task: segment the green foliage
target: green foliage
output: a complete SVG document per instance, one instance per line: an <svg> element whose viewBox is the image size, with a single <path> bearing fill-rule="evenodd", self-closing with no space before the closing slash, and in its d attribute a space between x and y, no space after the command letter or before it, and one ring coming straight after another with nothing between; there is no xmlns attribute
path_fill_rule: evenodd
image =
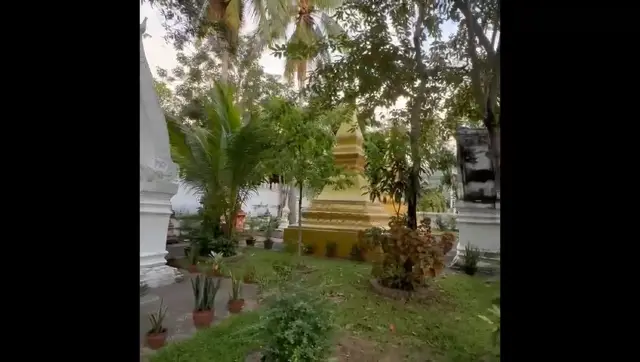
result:
<svg viewBox="0 0 640 362"><path fill-rule="evenodd" d="M478 315L478 317L490 325L495 326L493 332L493 341L494 345L498 345L500 342L500 310L499 299L497 304L495 304L487 310L493 315L493 320L483 315Z"/></svg>
<svg viewBox="0 0 640 362"><path fill-rule="evenodd" d="M225 257L228 257L236 255L236 251L238 243L235 239L229 238L225 236L221 236L213 241L210 245L212 251Z"/></svg>
<svg viewBox="0 0 640 362"><path fill-rule="evenodd" d="M418 206L418 211L431 212L444 212L448 209L448 205L442 192L441 186L436 188L429 188L423 191L423 192L420 196Z"/></svg>
<svg viewBox="0 0 640 362"><path fill-rule="evenodd" d="M272 267L278 279L278 281L283 282L289 281L291 279L293 267L288 259L284 261L277 261L273 263Z"/></svg>
<svg viewBox="0 0 640 362"><path fill-rule="evenodd" d="M167 308L163 305L163 301L161 298L158 311L154 313L149 314L148 318L150 322L150 329L146 334L158 334L163 332L166 330L163 324L167 312Z"/></svg>
<svg viewBox="0 0 640 362"><path fill-rule="evenodd" d="M448 220L444 220L442 216L438 215L436 218L435 222L438 229L438 230L443 231L457 231L456 219L450 216Z"/></svg>
<svg viewBox="0 0 640 362"><path fill-rule="evenodd" d="M310 295L300 292L295 293L282 293L271 303L261 318L263 325L262 333L265 337L265 351L263 361L268 362L299 362L324 361L331 350L331 338L333 334L332 314L328 310L328 302L316 295Z"/></svg>
<svg viewBox="0 0 640 362"><path fill-rule="evenodd" d="M416 231L407 227L404 218L394 218L389 223L390 231L381 235L372 234L378 241L370 240L370 245L379 241L384 253L384 258L382 264L382 274L379 282L386 287L411 291L425 284L428 277L436 277L444 268L444 255L450 251L454 244L449 238L441 238L439 241L431 235L430 220L425 218Z"/></svg>
<svg viewBox="0 0 640 362"><path fill-rule="evenodd" d="M231 286L230 300L237 300L241 299L242 284L242 280L238 279L240 278L235 278L232 272L230 272Z"/></svg>
<svg viewBox="0 0 640 362"><path fill-rule="evenodd" d="M271 240L273 233L278 227L280 220L279 218L270 215L265 222L264 227L264 234L266 239Z"/></svg>
<svg viewBox="0 0 640 362"><path fill-rule="evenodd" d="M140 297L141 297L147 294L148 292L149 287L148 286L145 282L141 281L140 282Z"/></svg>
<svg viewBox="0 0 640 362"><path fill-rule="evenodd" d="M465 247L465 252L463 268L466 274L473 275L477 272L477 265L480 258L480 251L477 247L473 247L469 242Z"/></svg>
<svg viewBox="0 0 640 362"><path fill-rule="evenodd" d="M233 92L231 88L216 84L209 94L204 107L206 118L202 126L182 122L173 118L168 118L168 126L173 160L178 164L181 178L193 189L201 194L203 226L219 224L220 215L223 215L225 220L234 220L237 212L248 196L265 178L268 173L264 166L271 144L269 136L271 133L264 130L261 122L250 121L243 124L238 106L233 100ZM232 227L228 227L226 231L228 236L232 234Z"/></svg>
<svg viewBox="0 0 640 362"><path fill-rule="evenodd" d="M187 254L187 259L189 263L189 265L196 265L198 264L198 260L200 256L199 244L197 243L193 243L188 251L185 247L185 251Z"/></svg>
<svg viewBox="0 0 640 362"><path fill-rule="evenodd" d="M214 306L215 297L219 289L220 289L221 279L217 279L217 283L214 283L214 279L211 277L198 274L191 281L192 288L194 299L194 311L206 311L213 310Z"/></svg>
<svg viewBox="0 0 640 362"><path fill-rule="evenodd" d="M243 279L244 283L254 283L256 280L256 270L255 266L251 265L245 269L243 276Z"/></svg>

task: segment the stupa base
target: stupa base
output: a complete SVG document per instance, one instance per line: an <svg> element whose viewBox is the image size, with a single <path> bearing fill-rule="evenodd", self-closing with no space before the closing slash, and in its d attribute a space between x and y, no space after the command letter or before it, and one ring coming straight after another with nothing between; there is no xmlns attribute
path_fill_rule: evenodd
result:
<svg viewBox="0 0 640 362"><path fill-rule="evenodd" d="M346 258L350 257L353 245L358 244L358 229L330 229L308 228L302 226L302 238L304 245L311 245L313 248L313 255L322 256L326 256L326 245L334 241L337 245L337 252L336 256L342 258ZM298 238L298 226L290 226L284 230L283 243L297 246Z"/></svg>

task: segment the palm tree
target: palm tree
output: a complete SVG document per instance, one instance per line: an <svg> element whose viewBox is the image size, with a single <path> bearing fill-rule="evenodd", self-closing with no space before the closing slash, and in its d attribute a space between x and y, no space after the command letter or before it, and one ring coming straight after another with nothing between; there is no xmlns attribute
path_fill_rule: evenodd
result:
<svg viewBox="0 0 640 362"><path fill-rule="evenodd" d="M207 0L202 10L206 10L206 18L213 26L207 31L203 33L213 41L217 41L222 46L222 82L227 82L231 56L236 54L240 30L244 23L244 9L248 7L252 10L252 15L257 21L256 39L260 40L257 45L260 49L270 42L274 37L284 33L286 28L287 0Z"/></svg>
<svg viewBox="0 0 640 362"><path fill-rule="evenodd" d="M186 184L200 193L204 219L203 226L215 228L223 215L228 226L225 231L229 237L233 231L235 215L253 190L265 179L266 172L263 163L271 144L270 133L265 130L261 122L250 121L242 123L242 114L234 99L232 88L226 85L216 83L204 103L205 118L202 126L181 122L171 117L167 119L173 159L179 167L181 177Z"/></svg>
<svg viewBox="0 0 640 362"><path fill-rule="evenodd" d="M314 64L317 68L329 60L329 51L321 45L326 36L335 35L344 31L335 20L330 17L329 13L336 9L342 4L342 0L289 0L289 6L287 12L290 20L295 26L293 34L287 41L287 56L285 66L285 78L291 82L295 76L300 91L303 88L309 66Z"/></svg>

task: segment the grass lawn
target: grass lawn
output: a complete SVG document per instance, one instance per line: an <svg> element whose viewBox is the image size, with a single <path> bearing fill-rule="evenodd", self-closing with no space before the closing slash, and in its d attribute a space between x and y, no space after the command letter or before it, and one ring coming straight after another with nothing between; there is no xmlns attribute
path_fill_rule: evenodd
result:
<svg viewBox="0 0 640 362"><path fill-rule="evenodd" d="M427 302L406 302L390 300L372 293L369 284L371 265L343 260L304 257L304 263L317 269L313 272L301 275L302 283L324 294L334 304L335 318L338 326L337 349L338 361L499 361L499 348L492 346L491 327L479 318L478 314L488 315L487 311L493 298L499 294L499 281L488 284L482 276L471 277L463 274L449 274L437 279L435 285L439 292L437 297ZM231 317L214 327L198 332L193 338L168 345L151 358L151 362L203 362L207 361L226 362L244 361L246 355L260 347L257 326L260 310ZM235 273L240 273L249 265L255 266L258 276L264 278L265 293L276 279L271 266L274 261L292 258L289 254L250 248L244 250L245 255L227 266ZM346 353L352 356L345 360Z"/></svg>

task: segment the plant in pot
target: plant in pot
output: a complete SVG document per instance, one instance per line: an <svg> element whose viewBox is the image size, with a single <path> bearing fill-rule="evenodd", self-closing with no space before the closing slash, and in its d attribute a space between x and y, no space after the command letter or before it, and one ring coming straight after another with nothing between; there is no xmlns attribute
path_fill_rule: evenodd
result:
<svg viewBox="0 0 640 362"><path fill-rule="evenodd" d="M274 243L272 239L271 238L273 234L273 232L277 229L279 222L279 218L271 216L269 216L265 226L265 235L264 248L268 250L272 249Z"/></svg>
<svg viewBox="0 0 640 362"><path fill-rule="evenodd" d="M212 323L214 316L214 305L215 297L220 287L221 279L218 279L216 284L212 277L200 275L198 275L191 281L194 298L194 309L192 315L194 324L197 329L207 328Z"/></svg>
<svg viewBox="0 0 640 362"><path fill-rule="evenodd" d="M163 305L163 301L161 298L160 302L160 306L158 311L154 313L149 314L148 318L151 326L149 331L146 334L146 343L149 348L156 350L164 346L166 341L167 333L167 329L163 326L163 322L165 318L167 309Z"/></svg>
<svg viewBox="0 0 640 362"><path fill-rule="evenodd" d="M254 217L250 217L247 221L247 223L249 227L249 236L248 234L245 240L247 246L253 246L255 245L255 241L254 234L255 230L259 225L259 221L258 219Z"/></svg>
<svg viewBox="0 0 640 362"><path fill-rule="evenodd" d="M471 275L475 275L478 269L477 265L480 257L480 250L476 247L472 247L470 243L465 246L465 254L464 259L463 270L466 274Z"/></svg>
<svg viewBox="0 0 640 362"><path fill-rule="evenodd" d="M190 273L197 273L199 272L198 268L199 254L199 248L197 244L193 244L187 254L187 258L188 264L187 268Z"/></svg>
<svg viewBox="0 0 640 362"><path fill-rule="evenodd" d="M256 277L256 270L254 266L249 266L245 271L243 277L243 282L246 284L251 284L255 283Z"/></svg>
<svg viewBox="0 0 640 362"><path fill-rule="evenodd" d="M229 312L233 313L237 313L241 312L245 301L241 298L242 282L240 279L236 279L230 271L230 275L232 286L232 291L230 294L230 298L228 304L228 308Z"/></svg>
<svg viewBox="0 0 640 362"><path fill-rule="evenodd" d="M210 262L211 266L208 270L208 275L213 276L220 277L224 275L223 272L224 263L223 260L223 255L221 254L216 254L215 252L211 252L210 257Z"/></svg>

